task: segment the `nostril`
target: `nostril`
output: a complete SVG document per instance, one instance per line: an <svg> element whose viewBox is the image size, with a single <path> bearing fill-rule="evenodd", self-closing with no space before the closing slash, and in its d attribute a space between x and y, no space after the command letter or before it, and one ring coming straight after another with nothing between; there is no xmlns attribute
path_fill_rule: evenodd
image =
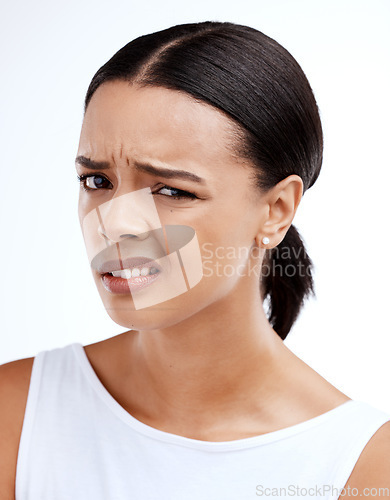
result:
<svg viewBox="0 0 390 500"><path fill-rule="evenodd" d="M132 234L123 234L119 236L122 238L123 237L129 238L131 238L138 237L136 235Z"/></svg>

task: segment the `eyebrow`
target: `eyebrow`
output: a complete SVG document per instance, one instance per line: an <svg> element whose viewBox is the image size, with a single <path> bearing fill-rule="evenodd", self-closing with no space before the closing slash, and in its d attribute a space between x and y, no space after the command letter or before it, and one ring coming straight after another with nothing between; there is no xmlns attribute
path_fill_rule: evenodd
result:
<svg viewBox="0 0 390 500"><path fill-rule="evenodd" d="M136 170L142 172L152 175L169 179L174 179L174 178L187 180L199 183L204 184L205 180L193 173L184 170L168 169L160 167L156 167L145 163L135 162L134 165ZM76 156L75 162L87 168L95 170L102 170L110 168L110 163L105 161L96 161L83 156Z"/></svg>

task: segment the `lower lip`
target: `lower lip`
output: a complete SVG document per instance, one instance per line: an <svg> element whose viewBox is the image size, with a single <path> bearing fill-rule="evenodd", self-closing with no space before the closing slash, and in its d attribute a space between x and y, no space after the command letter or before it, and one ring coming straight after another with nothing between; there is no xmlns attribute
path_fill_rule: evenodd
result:
<svg viewBox="0 0 390 500"><path fill-rule="evenodd" d="M128 294L145 288L157 280L161 272L156 273L151 275L135 277L127 279L116 277L112 275L107 273L102 276L102 281L104 286L109 292L119 294Z"/></svg>

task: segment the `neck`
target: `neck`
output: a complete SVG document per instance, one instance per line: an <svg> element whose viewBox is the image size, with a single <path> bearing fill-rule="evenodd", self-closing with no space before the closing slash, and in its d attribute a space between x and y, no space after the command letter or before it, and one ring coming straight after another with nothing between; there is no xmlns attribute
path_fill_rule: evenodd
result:
<svg viewBox="0 0 390 500"><path fill-rule="evenodd" d="M232 294L180 323L168 328L149 331L127 331L132 368L127 380L131 380L132 394L142 396L132 401L132 413L138 415L141 420L152 422L158 420L196 422L214 421L216 415L242 413L246 405L248 412L261 402L266 405L283 383L280 377L281 355L288 350L268 322L259 298L252 300L248 297L238 302Z"/></svg>

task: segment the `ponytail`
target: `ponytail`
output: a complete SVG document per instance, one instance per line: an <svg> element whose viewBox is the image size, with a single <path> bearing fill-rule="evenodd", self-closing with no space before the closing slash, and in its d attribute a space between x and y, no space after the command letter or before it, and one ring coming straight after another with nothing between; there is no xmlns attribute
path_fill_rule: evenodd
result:
<svg viewBox="0 0 390 500"><path fill-rule="evenodd" d="M268 319L271 325L283 341L289 332L299 313L306 298L315 294L313 278L311 273L313 265L311 260L307 253L303 242L295 226L291 225L284 238L278 246L266 251L262 269L261 291L263 300L268 299Z"/></svg>

